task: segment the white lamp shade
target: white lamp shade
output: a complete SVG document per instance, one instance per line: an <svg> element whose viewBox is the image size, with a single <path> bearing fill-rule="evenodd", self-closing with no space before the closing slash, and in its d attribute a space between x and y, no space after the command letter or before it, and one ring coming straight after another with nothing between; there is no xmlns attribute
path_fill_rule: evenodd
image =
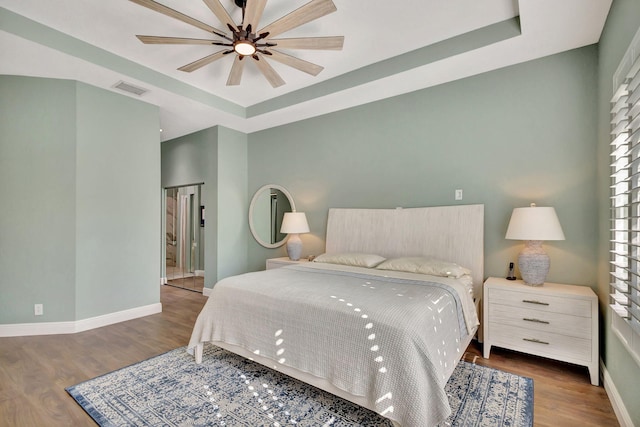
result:
<svg viewBox="0 0 640 427"><path fill-rule="evenodd" d="M533 203L531 207L517 208L514 209L509 223L505 238L513 240L532 240L536 241L557 240L566 240L554 208L552 207L537 207Z"/></svg>
<svg viewBox="0 0 640 427"><path fill-rule="evenodd" d="M285 212L280 232L287 234L307 233L310 231L305 214L306 213L300 212Z"/></svg>

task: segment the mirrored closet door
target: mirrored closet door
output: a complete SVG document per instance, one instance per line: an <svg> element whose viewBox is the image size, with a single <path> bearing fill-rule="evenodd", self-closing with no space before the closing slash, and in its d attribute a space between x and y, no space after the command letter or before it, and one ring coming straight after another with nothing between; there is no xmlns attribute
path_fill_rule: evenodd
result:
<svg viewBox="0 0 640 427"><path fill-rule="evenodd" d="M165 189L166 230L165 235L166 242L165 255L165 272L166 284L198 292L202 292L204 281L204 207L201 203L201 195L202 185L190 185L192 186L174 187Z"/></svg>

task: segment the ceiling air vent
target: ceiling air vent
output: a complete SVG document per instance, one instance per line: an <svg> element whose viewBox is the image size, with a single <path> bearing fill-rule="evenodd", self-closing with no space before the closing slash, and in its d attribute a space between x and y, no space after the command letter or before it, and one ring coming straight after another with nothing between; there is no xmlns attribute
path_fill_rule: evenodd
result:
<svg viewBox="0 0 640 427"><path fill-rule="evenodd" d="M117 82L113 87L120 90L134 94L138 96L140 96L147 92L148 92L148 90L143 88L138 87L129 83L122 81Z"/></svg>

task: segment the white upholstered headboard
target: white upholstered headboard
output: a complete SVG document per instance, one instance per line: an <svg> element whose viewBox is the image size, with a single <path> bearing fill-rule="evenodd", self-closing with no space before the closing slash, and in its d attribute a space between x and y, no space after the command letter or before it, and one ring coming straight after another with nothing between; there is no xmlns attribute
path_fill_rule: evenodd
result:
<svg viewBox="0 0 640 427"><path fill-rule="evenodd" d="M454 262L471 270L474 283L475 295L480 296L483 282L484 250L484 204L433 207L386 209L355 209L335 208L329 209L326 238L326 253L337 253L354 252L377 254L388 258L406 256L430 256L443 260Z"/></svg>

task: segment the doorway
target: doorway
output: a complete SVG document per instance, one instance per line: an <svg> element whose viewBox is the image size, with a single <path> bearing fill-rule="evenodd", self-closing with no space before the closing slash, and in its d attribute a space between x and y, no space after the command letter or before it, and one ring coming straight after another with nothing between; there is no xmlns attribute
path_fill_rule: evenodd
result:
<svg viewBox="0 0 640 427"><path fill-rule="evenodd" d="M164 265L165 269L164 284L202 293L204 282L204 207L201 203L202 184L165 188L165 256Z"/></svg>

